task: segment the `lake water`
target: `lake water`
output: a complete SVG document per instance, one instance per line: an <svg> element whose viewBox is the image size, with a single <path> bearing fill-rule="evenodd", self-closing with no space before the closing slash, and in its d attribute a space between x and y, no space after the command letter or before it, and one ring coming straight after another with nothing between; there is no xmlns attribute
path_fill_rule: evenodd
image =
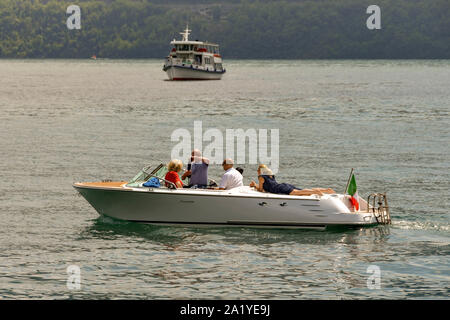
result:
<svg viewBox="0 0 450 320"><path fill-rule="evenodd" d="M450 61L224 61L227 72L222 81L200 82L169 82L162 70L163 60L0 60L0 218L0 298L19 299L95 299L99 298L152 299L356 299L388 298L448 299L450 292L450 229L449 225L450 189ZM194 121L202 121L203 129L279 129L279 180L305 187L332 187L340 192L344 191L350 169L355 168L359 194L365 197L370 192L387 192L393 225L351 230L316 231L233 228L205 228L165 227L123 222L100 217L72 187L72 182L131 179L143 165L168 161L175 143L170 138L173 131L181 127L193 132ZM81 289L69 291L67 268L70 264L80 266ZM367 268L374 265L381 270L381 289L369 289ZM243 164L245 183L256 178L255 164ZM210 168L210 176L218 180L223 172L218 164Z"/></svg>

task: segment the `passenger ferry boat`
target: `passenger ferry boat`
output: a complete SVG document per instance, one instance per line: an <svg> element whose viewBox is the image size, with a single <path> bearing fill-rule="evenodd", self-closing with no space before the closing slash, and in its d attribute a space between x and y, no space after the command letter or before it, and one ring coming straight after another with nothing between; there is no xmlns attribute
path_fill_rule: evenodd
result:
<svg viewBox="0 0 450 320"><path fill-rule="evenodd" d="M222 65L222 59L219 50L219 45L213 43L198 41L190 41L189 39L190 31L187 26L184 32L179 33L182 35L182 41L174 40L169 43L173 46L170 53L166 58L163 70L167 73L169 80L220 80L223 74L226 72Z"/></svg>

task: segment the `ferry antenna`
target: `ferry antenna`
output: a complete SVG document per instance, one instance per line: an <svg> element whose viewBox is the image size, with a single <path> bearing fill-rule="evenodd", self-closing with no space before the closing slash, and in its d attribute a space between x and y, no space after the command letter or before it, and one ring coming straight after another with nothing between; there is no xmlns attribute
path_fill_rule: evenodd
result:
<svg viewBox="0 0 450 320"><path fill-rule="evenodd" d="M182 41L189 41L188 38L190 34L190 31L193 31L188 28L188 24L187 23L186 28L183 33L182 31L181 33L179 34L183 36Z"/></svg>

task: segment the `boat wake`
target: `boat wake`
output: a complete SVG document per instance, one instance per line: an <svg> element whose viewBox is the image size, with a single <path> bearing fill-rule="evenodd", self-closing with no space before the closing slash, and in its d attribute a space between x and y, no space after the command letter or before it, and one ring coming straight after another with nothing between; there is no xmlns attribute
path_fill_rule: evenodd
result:
<svg viewBox="0 0 450 320"><path fill-rule="evenodd" d="M421 221L399 220L394 220L396 221L392 223L392 228L397 228L405 230L426 230L442 232L449 232L450 234L450 226L448 223L432 221Z"/></svg>

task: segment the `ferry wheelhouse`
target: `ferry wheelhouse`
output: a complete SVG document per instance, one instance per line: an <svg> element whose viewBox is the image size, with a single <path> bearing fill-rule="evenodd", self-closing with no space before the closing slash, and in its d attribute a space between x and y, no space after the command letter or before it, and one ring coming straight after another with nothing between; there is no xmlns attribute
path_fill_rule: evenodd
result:
<svg viewBox="0 0 450 320"><path fill-rule="evenodd" d="M220 80L223 74L226 72L222 64L222 58L219 52L219 44L199 41L190 41L189 39L190 31L187 26L184 32L179 33L183 36L181 41L175 40L171 41L172 48L170 54L166 58L163 70L167 73L169 80Z"/></svg>

